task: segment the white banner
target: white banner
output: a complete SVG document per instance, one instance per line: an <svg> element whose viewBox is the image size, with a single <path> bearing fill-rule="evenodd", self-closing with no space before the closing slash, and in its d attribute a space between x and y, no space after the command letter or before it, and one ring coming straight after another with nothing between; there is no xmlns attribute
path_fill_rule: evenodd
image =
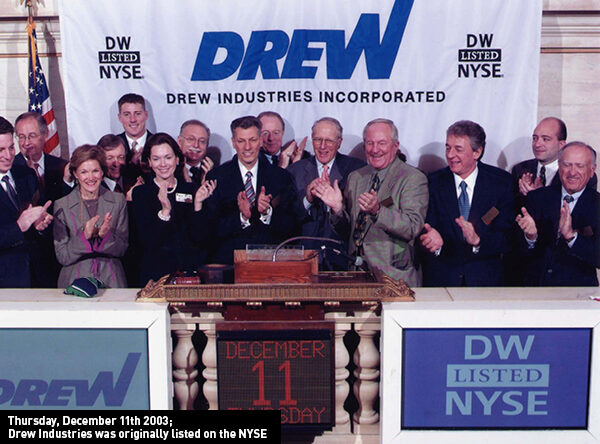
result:
<svg viewBox="0 0 600 444"><path fill-rule="evenodd" d="M305 0L297 2L278 0L177 0L104 0L96 3L85 0L60 0L60 16L64 75L70 151L84 143L95 143L104 133L124 131L117 118L117 99L129 91L145 96L150 117L146 125L152 132L163 131L177 137L181 123L192 117L203 121L212 129L211 145L220 149L223 162L232 156L229 125L235 117L271 110L280 113L286 121L285 141L309 135L313 121L329 115L340 120L345 130L342 151L360 153L363 127L371 118L390 117L398 127L401 148L410 163L428 171L444 165L445 129L456 120L471 119L484 126L488 140L483 161L506 168L531 155L530 138L536 123L542 1L502 0Z"/></svg>

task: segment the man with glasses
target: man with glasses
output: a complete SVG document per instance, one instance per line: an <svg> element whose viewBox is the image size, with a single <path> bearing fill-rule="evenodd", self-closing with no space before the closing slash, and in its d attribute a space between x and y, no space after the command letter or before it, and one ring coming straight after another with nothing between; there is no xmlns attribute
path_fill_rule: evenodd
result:
<svg viewBox="0 0 600 444"><path fill-rule="evenodd" d="M210 129L202 122L195 119L185 121L182 125L177 141L185 157L185 168L184 177L189 178L197 188L201 185L204 180L205 175L214 167L213 161L206 155L210 136Z"/></svg>
<svg viewBox="0 0 600 444"><path fill-rule="evenodd" d="M332 227L329 220L330 209L316 194L316 186L322 181L332 184L337 180L341 191L345 189L348 176L351 172L366 165L362 160L344 155L338 152L342 142L342 135L343 129L339 121L331 117L323 117L313 124L311 137L314 151L314 155L290 165L287 169L294 178L299 200L303 202L306 212L306 216L302 223L302 236L330 238L344 242L343 246L332 244L320 255L321 269L326 270L344 270L348 268L348 261L335 251L347 251L347 239L341 239ZM306 248L318 249L322 245L327 245L327 242L308 241L304 243Z"/></svg>
<svg viewBox="0 0 600 444"><path fill-rule="evenodd" d="M44 204L48 199L53 201L62 197L71 190L63 181L67 160L45 153L44 148L48 133L47 123L41 114L34 112L27 112L18 116L15 122L15 126L20 152L15 159L15 164L26 165L33 169L38 179L40 193L36 203Z"/></svg>
<svg viewBox="0 0 600 444"><path fill-rule="evenodd" d="M260 113L257 117L262 124L261 137L261 151L270 163L285 169L291 164L311 156L304 150L307 140L306 136L298 145L294 139L283 146L283 138L285 130L285 124L283 119L278 113L271 111L267 111Z"/></svg>
<svg viewBox="0 0 600 444"><path fill-rule="evenodd" d="M411 286L420 285L420 274L414 265L414 240L419 234L422 228L427 210L428 198L427 179L421 171L405 163L399 156L398 130L390 119L374 119L366 125L363 132L364 147L368 165L349 174L347 185L343 194L336 179L332 186L324 181L317 184L314 194L331 208L331 221L338 234L349 233L350 245L350 253L365 261L371 270L376 268L394 279L401 279Z"/></svg>

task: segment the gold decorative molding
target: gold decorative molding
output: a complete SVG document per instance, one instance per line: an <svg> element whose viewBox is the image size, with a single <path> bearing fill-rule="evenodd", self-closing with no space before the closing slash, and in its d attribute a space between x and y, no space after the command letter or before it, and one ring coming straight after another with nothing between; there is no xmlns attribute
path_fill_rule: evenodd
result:
<svg viewBox="0 0 600 444"><path fill-rule="evenodd" d="M194 303L242 303L258 304L266 302L292 303L321 302L327 305L334 305L338 302L348 302L375 305L384 301L414 301L414 293L404 281L392 279L376 270L371 279L365 279L367 272L348 272L344 273L326 272L320 274L324 282L316 281L312 283L224 284L168 284L169 276L164 276L156 282L150 281L138 294L137 301L145 302Z"/></svg>

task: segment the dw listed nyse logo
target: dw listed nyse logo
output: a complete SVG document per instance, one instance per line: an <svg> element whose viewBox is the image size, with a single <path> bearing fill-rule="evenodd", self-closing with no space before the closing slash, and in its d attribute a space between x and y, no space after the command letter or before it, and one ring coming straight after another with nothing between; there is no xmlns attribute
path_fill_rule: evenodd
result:
<svg viewBox="0 0 600 444"><path fill-rule="evenodd" d="M131 36L105 36L105 43L106 51L98 51L99 65L99 74L101 79L142 79L141 68L141 57L139 51L130 50L131 42Z"/></svg>
<svg viewBox="0 0 600 444"><path fill-rule="evenodd" d="M502 53L501 49L495 49L491 48L494 34L467 34L466 43L466 48L458 49L458 78L501 78L505 76L501 72L501 67Z"/></svg>

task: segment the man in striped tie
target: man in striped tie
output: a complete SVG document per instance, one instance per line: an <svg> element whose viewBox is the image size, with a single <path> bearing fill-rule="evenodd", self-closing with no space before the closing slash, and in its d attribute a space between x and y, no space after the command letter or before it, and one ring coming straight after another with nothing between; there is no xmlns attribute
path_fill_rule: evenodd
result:
<svg viewBox="0 0 600 444"><path fill-rule="evenodd" d="M247 244L269 244L274 245L296 234L300 216L300 212L292 177L286 170L270 164L265 157L259 155L262 141L261 136L261 123L255 116L245 116L234 120L231 124L232 142L236 155L230 160L207 174L207 180L216 180L218 185L211 197L206 201L202 210L195 215L197 225L203 229L210 229L214 232L211 258L214 263L232 264L234 249L245 249Z"/></svg>

